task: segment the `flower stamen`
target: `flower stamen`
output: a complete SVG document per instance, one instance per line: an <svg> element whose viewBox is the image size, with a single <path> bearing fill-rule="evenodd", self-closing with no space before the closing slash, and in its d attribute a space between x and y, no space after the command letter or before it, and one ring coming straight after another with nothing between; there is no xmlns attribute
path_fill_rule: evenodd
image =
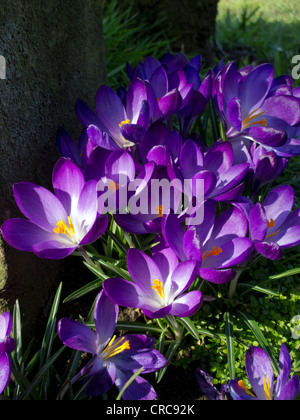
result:
<svg viewBox="0 0 300 420"><path fill-rule="evenodd" d="M271 219L267 221L267 225L268 229L272 227L275 227L275 223L273 219L271 217ZM266 238L266 239L275 235L279 232L281 231L279 230L277 230L277 231L267 235Z"/></svg>
<svg viewBox="0 0 300 420"><path fill-rule="evenodd" d="M255 119L266 113L266 111L265 111L258 113L255 112L259 111L259 108L250 113L244 120L242 123L242 131L245 129L258 124L267 127L267 123L265 118L259 121L252 121Z"/></svg>
<svg viewBox="0 0 300 420"><path fill-rule="evenodd" d="M263 382L264 392L266 400L271 400L271 392L269 380L268 375L266 379L264 375L263 377Z"/></svg>
<svg viewBox="0 0 300 420"><path fill-rule="evenodd" d="M125 119L127 120L121 121L119 124L120 129L122 125L126 124L130 124L130 120L129 119ZM123 136L123 138L124 144L126 140Z"/></svg>
<svg viewBox="0 0 300 420"><path fill-rule="evenodd" d="M130 345L128 340L124 342L124 337L122 337L116 341L115 342L116 335L114 335L103 352L103 358L109 358L118 354L122 352L127 349L130 349Z"/></svg>
<svg viewBox="0 0 300 420"><path fill-rule="evenodd" d="M158 217L163 217L163 205L160 205L155 207L155 211L159 212L158 213Z"/></svg>
<svg viewBox="0 0 300 420"><path fill-rule="evenodd" d="M165 294L164 291L162 284L162 282L161 282L157 279L156 278L153 282L154 286L151 287L157 292L161 299L164 299Z"/></svg>
<svg viewBox="0 0 300 420"><path fill-rule="evenodd" d="M56 227L53 228L54 232L57 234L61 233L64 234L68 235L71 239L72 238L75 232L74 226L72 222L70 217L68 215L68 220L69 226L62 220L58 221Z"/></svg>

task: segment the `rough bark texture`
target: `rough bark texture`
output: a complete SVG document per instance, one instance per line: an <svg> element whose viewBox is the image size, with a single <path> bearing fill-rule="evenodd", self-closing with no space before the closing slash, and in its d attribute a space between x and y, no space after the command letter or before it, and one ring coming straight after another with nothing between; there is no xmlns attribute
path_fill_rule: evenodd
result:
<svg viewBox="0 0 300 420"><path fill-rule="evenodd" d="M98 87L105 82L106 71L102 19L102 0L66 0L62 1L54 0L42 2L38 0L2 0L0 12L0 53L5 59L6 69L6 78L0 81L0 225L8 218L20 216L12 192L12 184L22 181L33 182L51 189L52 169L59 156L56 146L56 133L59 126L63 126L77 139L82 128L74 112L75 101L78 96L92 105ZM25 334L33 328L43 309L51 303L52 293L68 271L65 264L77 267L77 259L73 258L71 263L64 260L60 262L42 260L29 253L22 253L0 242L0 304L0 313L5 309L11 309L16 299L19 299L23 317Z"/></svg>
<svg viewBox="0 0 300 420"><path fill-rule="evenodd" d="M211 66L214 62L214 55L212 37L215 33L215 26L217 11L218 0L133 0L134 11L139 12L139 19L145 20L147 24L151 25L159 19L164 19L162 27L170 40L175 39L171 42L171 46L174 53L181 51L187 54L192 53L196 54L200 52L203 57L204 61L207 66Z"/></svg>

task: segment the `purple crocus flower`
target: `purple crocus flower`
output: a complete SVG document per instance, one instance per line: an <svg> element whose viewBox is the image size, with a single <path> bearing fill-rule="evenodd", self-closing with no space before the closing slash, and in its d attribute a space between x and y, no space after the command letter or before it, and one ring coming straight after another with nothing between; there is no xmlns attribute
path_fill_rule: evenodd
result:
<svg viewBox="0 0 300 420"><path fill-rule="evenodd" d="M192 291L185 293L196 277L196 262L192 261L187 261L180 264L174 252L170 249L159 251L154 253L151 259L147 254L135 249L129 249L127 256L127 266L133 282L119 278L112 278L108 279L103 283L103 287L106 293L112 301L122 306L134 308L141 308L146 316L150 318L162 318L169 314L184 317L193 315L199 309L203 302L202 293L199 291Z"/></svg>
<svg viewBox="0 0 300 420"><path fill-rule="evenodd" d="M12 329L12 320L11 316L9 312L4 312L0 317L0 395L8 385L11 375L11 361L9 356L14 349L15 345L15 340L12 338L10 336Z"/></svg>
<svg viewBox="0 0 300 420"><path fill-rule="evenodd" d="M279 367L280 373L277 378L274 390L274 375L271 362L266 352L258 347L251 347L247 350L245 358L245 367L252 390L248 390L242 381L234 380L229 382L231 395L234 400L295 400L300 392L300 384L298 376L294 375L290 380L289 378L291 370L291 361L289 352L284 343L282 343L279 359Z"/></svg>
<svg viewBox="0 0 300 420"><path fill-rule="evenodd" d="M87 128L87 133L89 137L94 143L103 148L111 150L127 148L141 141L149 125L150 119L147 91L145 83L141 80L136 78L130 84L126 93L125 105L120 97L108 86L101 86L96 95L96 104L97 116L82 100L78 100L76 104L76 109L77 115L82 124Z"/></svg>
<svg viewBox="0 0 300 420"><path fill-rule="evenodd" d="M203 153L201 149L197 146L195 142L189 139L183 145L178 160L178 165L171 161L168 167L168 172L170 179L178 179L182 181L182 190L187 195L189 203L192 202L193 197L199 198L201 192L204 200L210 198L216 201L227 201L232 200L243 192L244 188L243 181L248 171L249 167L248 163L233 164L233 150L230 142L225 142L217 143L210 147L206 153ZM203 190L198 192L197 181L199 181L200 189L203 182Z"/></svg>
<svg viewBox="0 0 300 420"><path fill-rule="evenodd" d="M273 86L273 68L271 64L264 64L260 65L246 73L245 77L238 71L234 62L231 62L222 69L215 78L213 86L213 97L224 126L226 132L227 138L233 141L255 141L271 148L283 147L288 139L288 129L299 124L300 118L300 105L299 98L291 95L272 93Z"/></svg>
<svg viewBox="0 0 300 420"><path fill-rule="evenodd" d="M54 190L54 194L48 190L33 183L25 182L14 184L13 189L15 199L18 206L27 219L17 218L7 220L1 227L1 232L5 240L12 246L19 250L34 252L39 258L60 259L68 256L79 246L89 244L100 238L106 229L108 221L107 216L102 216L98 213L97 182L93 180L86 182L80 169L70 159L60 158L54 167L52 180Z"/></svg>
<svg viewBox="0 0 300 420"><path fill-rule="evenodd" d="M252 242L246 237L248 226L246 216L243 211L235 207L229 208L216 218L216 207L213 200L207 200L203 206L203 219L201 223L190 226L185 230L176 215L170 214L164 219L162 232L167 247L171 247L181 261L193 260L198 262L198 271L201 278L214 283L223 283L232 280L236 273L234 267L242 263L249 257L252 247Z"/></svg>
<svg viewBox="0 0 300 420"><path fill-rule="evenodd" d="M118 307L101 291L97 298L94 310L95 332L85 325L77 321L67 318L62 318L58 324L58 334L63 343L67 346L73 349L91 354L92 358L80 372L81 377L87 373L86 380L92 379L86 389L86 394L94 397L100 394L108 392L114 384L121 390L132 375L142 367L144 368L143 373L148 373L156 371L163 367L166 363L165 359L158 351L154 349L155 339L147 335L128 334L117 338L114 334L116 324L118 316ZM139 375L126 390L123 395L123 399L128 400L151 400L157 398L156 392L150 384Z"/></svg>
<svg viewBox="0 0 300 420"><path fill-rule="evenodd" d="M256 252L271 260L275 260L282 257L282 249L288 248L300 244L300 208L291 212L294 202L294 192L291 186L287 185L278 186L268 194L262 204L258 202L253 207L249 215L249 226L250 236L253 242Z"/></svg>

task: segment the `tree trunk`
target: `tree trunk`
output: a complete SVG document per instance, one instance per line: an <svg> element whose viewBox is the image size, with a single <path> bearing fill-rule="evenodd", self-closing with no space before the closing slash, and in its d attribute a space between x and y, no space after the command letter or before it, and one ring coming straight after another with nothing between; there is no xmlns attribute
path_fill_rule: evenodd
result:
<svg viewBox="0 0 300 420"><path fill-rule="evenodd" d="M12 192L12 187L15 182L30 181L51 189L52 170L59 156L56 146L56 133L59 126L64 126L77 141L82 128L73 109L78 96L92 105L98 87L106 81L105 55L102 22L102 0L66 0L62 1L54 0L42 2L38 0L2 0L0 12L0 54L2 58L2 77L0 81L0 203L0 225L9 218L22 216L17 207ZM31 253L17 251L4 243L0 244L0 285L2 289L0 297L0 313L11 308L18 298L23 316L25 334L31 331L44 307L49 304L60 281L65 279L66 265L76 266L77 262L74 256L71 262L41 260Z"/></svg>

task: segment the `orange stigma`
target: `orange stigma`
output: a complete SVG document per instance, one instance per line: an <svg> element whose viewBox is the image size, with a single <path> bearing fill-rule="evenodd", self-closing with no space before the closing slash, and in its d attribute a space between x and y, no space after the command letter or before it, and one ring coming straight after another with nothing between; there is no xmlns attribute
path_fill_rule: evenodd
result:
<svg viewBox="0 0 300 420"><path fill-rule="evenodd" d="M266 127L267 127L267 123L265 118L259 121L252 121L255 119L266 113L266 111L265 111L258 113L255 112L259 111L259 108L250 113L244 120L242 123L242 131L254 125L262 125Z"/></svg>
<svg viewBox="0 0 300 420"><path fill-rule="evenodd" d="M205 251L202 255L202 260L203 260L209 257L210 256L218 256L221 252L222 254L222 248L218 247L217 249L215 245L214 244L212 251Z"/></svg>

